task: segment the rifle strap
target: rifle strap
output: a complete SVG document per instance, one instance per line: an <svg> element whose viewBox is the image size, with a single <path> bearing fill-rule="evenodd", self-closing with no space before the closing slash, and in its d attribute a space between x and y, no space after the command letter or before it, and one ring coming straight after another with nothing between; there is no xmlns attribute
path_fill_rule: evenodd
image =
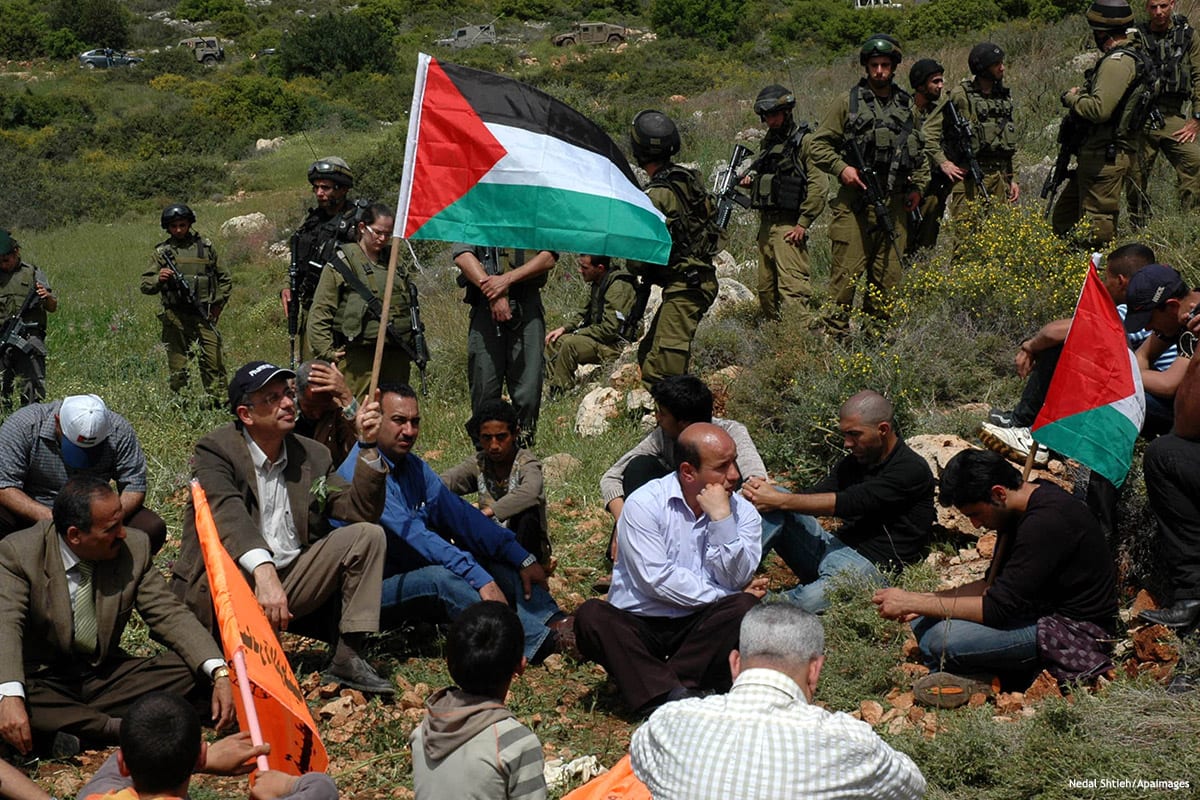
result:
<svg viewBox="0 0 1200 800"><path fill-rule="evenodd" d="M376 320L384 324L386 336L394 343L400 346L409 356L413 362L419 360L413 346L400 333L396 331L390 320L384 321L382 302L351 268L344 259L344 254L340 248L335 248L329 263L342 278L349 287L362 298L366 305L369 314Z"/></svg>

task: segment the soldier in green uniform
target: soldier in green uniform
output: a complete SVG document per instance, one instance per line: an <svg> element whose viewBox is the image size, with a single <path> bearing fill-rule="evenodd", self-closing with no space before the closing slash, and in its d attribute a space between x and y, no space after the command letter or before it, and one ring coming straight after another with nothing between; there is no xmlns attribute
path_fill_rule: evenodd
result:
<svg viewBox="0 0 1200 800"><path fill-rule="evenodd" d="M21 406L41 402L45 396L45 375L47 314L57 310L58 300L51 290L48 279L40 269L21 260L19 243L5 230L0 230L0 323L5 325L18 314L20 321L13 329L11 339L0 344L3 349L0 358L0 403L11 408L13 391L20 384Z"/></svg>
<svg viewBox="0 0 1200 800"><path fill-rule="evenodd" d="M898 41L885 34L875 34L860 48L860 62L866 74L857 84L830 105L813 139L812 152L817 165L842 183L834 202L829 232L832 256L830 294L841 310L826 322L833 333L846 333L858 277L866 271L866 291L862 302L864 314L886 321L891 295L901 281L902 265L899 253L904 249L907 236L906 215L920 205L922 189L929 182L929 168L919 123L914 116L911 96L893 82L895 71L903 56ZM865 167L876 173L888 210L888 220L879 219L867 196L867 186L861 175ZM887 222L895 233L895 243L889 237ZM860 163L855 148L866 162Z"/></svg>
<svg viewBox="0 0 1200 800"><path fill-rule="evenodd" d="M393 231L395 212L385 204L371 204L364 212L356 227L356 241L334 245L328 261L321 271L308 317L308 341L315 358L337 364L352 395L360 399L368 391L380 325L380 314L387 276L388 241ZM397 274L392 292L379 378L379 384L408 384L411 369L411 322L406 276Z"/></svg>
<svg viewBox="0 0 1200 800"><path fill-rule="evenodd" d="M460 271L459 284L465 288L464 302L471 306L468 340L468 379L473 414L478 412L486 400L500 399L506 386L512 405L516 408L521 428L521 446L533 448L543 388L545 323L540 291L559 256L556 252L501 248L456 243L452 251L454 262Z"/></svg>
<svg viewBox="0 0 1200 800"><path fill-rule="evenodd" d="M308 313L324 266L331 259L335 245L353 243L358 237L358 223L367 204L350 200L348 194L354 183L354 174L345 160L336 156L326 156L315 161L308 170L308 179L317 202L316 207L311 208L291 239L291 269L296 270L293 278L289 271L289 284L281 294L286 309L292 302L292 284L294 280L297 296L299 353L292 354L298 361L316 356L307 342Z"/></svg>
<svg viewBox="0 0 1200 800"><path fill-rule="evenodd" d="M636 115L631 125L630 144L633 156L650 178L646 192L653 205L665 215L672 245L666 266L633 261L628 264L629 270L640 277L645 291L653 284L662 287L661 303L638 349L638 359L644 385L648 388L664 377L688 372L692 343L701 318L716 299L718 284L712 260L716 253L720 233L716 225L715 203L696 172L672 162L671 158L679 151L681 142L678 130L671 119L659 111L643 110Z"/></svg>
<svg viewBox="0 0 1200 800"><path fill-rule="evenodd" d="M943 99L944 83L944 67L934 59L919 59L910 69L909 81L913 91L913 114L921 129L925 144L925 153L931 173L930 181L922 192L921 220L915 231L910 229L906 254L911 254L922 248L932 248L936 244L950 191L956 182L963 178L963 170L947 156L943 143L943 135L947 100Z"/></svg>
<svg viewBox="0 0 1200 800"><path fill-rule="evenodd" d="M1116 232L1121 192L1133 153L1139 148L1145 120L1133 120L1135 105L1131 100L1149 60L1141 46L1139 34L1127 30L1134 20L1131 8L1124 0L1094 0L1086 15L1096 43L1103 55L1094 67L1085 74L1085 87L1073 87L1062 95L1062 104L1087 125L1077 154L1077 168L1066 183L1053 208L1052 223L1055 234L1063 238L1086 216L1090 224L1081 244L1097 248L1113 239Z"/></svg>
<svg viewBox="0 0 1200 800"><path fill-rule="evenodd" d="M171 390L179 393L188 383L188 356L195 348L204 387L215 406L225 405L227 395L227 384L217 323L232 290L232 278L228 271L220 267L216 251L211 242L192 229L196 216L186 204L175 204L163 209L160 226L171 235L156 246L148 269L143 273L140 288L143 294L160 296L162 309L158 316L162 324L162 342L166 348Z"/></svg>
<svg viewBox="0 0 1200 800"><path fill-rule="evenodd" d="M760 210L760 226L758 234L759 267L757 292L763 316L778 320L783 310L805 310L812 305L813 293L810 279L809 228L826 207L829 177L812 163L809 140L810 126L793 120L796 97L788 88L775 84L764 88L755 99L754 111L769 128L761 143L761 154L741 183L750 188L751 207Z"/></svg>
<svg viewBox="0 0 1200 800"><path fill-rule="evenodd" d="M971 126L971 146L983 174L984 186L990 199L1002 198L1014 204L1019 200L1019 186L1015 180L1013 158L1016 151L1016 131L1013 119L1013 104L1010 90L1002 83L1006 68L1003 49L990 41L974 45L968 56L968 65L974 77L965 79L950 91L950 100ZM955 186L950 199L951 215L956 215L964 202L978 198L981 193L968 171Z"/></svg>
<svg viewBox="0 0 1200 800"><path fill-rule="evenodd" d="M1126 188L1127 203L1133 225L1138 228L1148 222L1151 210L1146 186L1157 155L1161 151L1177 171L1180 208L1185 212L1194 212L1200 205L1200 144L1196 141L1200 128L1200 40L1185 16L1174 14L1175 0L1146 0L1149 22L1137 25L1147 50L1154 62L1161 84L1156 105L1164 120L1163 128L1146 130L1141 148L1132 161Z"/></svg>
<svg viewBox="0 0 1200 800"><path fill-rule="evenodd" d="M574 384L576 368L582 364L596 364L613 360L618 356L625 341L621 336L621 329L629 316L635 301L635 278L620 266L613 266L608 256L584 254L579 257L578 262L581 277L591 288L586 302L565 324L547 333L545 338L549 393L551 397L567 392Z"/></svg>

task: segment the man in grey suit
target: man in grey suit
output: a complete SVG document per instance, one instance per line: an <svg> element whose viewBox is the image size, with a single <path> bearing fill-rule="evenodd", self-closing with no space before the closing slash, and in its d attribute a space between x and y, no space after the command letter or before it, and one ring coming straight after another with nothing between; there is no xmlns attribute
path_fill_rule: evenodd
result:
<svg viewBox="0 0 1200 800"><path fill-rule="evenodd" d="M395 688L359 656L365 634L378 632L386 539L377 522L384 507L387 466L379 456L376 443L381 417L377 400L361 405L356 418L360 452L351 483L339 477L327 447L294 433L297 406L293 372L265 362L252 362L239 369L229 386L229 403L236 420L213 431L196 444L193 472L206 492L222 544L245 573L269 621L276 630L287 630L293 621L310 623L302 632L336 643L328 675L334 681L369 693L392 694ZM211 595L190 506L185 516L180 553L174 564L171 588L204 623L215 629ZM323 618L341 600L337 624L321 625ZM351 524L335 528L329 522L331 517Z"/></svg>
<svg viewBox="0 0 1200 800"><path fill-rule="evenodd" d="M172 595L152 562L149 538L140 530L124 528L120 498L108 483L87 475L71 479L54 500L53 518L0 540L0 736L23 754L59 735L56 747L78 751L79 737L101 744L116 744L121 715L138 696L155 689L185 694L195 687L198 674L213 680L212 713L219 728L231 723L234 713L232 689L220 649L187 607ZM119 649L121 636L135 607L154 637L170 647L170 652L147 658L132 658Z"/></svg>

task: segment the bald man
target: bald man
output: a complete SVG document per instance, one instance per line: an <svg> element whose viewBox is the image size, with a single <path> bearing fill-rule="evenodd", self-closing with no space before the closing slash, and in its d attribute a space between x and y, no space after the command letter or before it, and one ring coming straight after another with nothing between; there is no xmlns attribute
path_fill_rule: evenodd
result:
<svg viewBox="0 0 1200 800"><path fill-rule="evenodd" d="M828 609L830 581L837 573L850 572L878 584L885 583L884 574L925 558L936 513L934 506L934 478L926 462L898 437L892 404L877 392L863 390L845 402L839 412L839 427L848 453L821 482L804 493L792 494L756 478L745 483L743 494L763 516L763 552L773 547L797 576L801 583L783 594L784 598L815 614ZM815 516L836 516L844 522L833 534L823 529Z"/></svg>
<svg viewBox="0 0 1200 800"><path fill-rule="evenodd" d="M643 485L627 497L618 524L618 553L608 600L589 600L577 611L575 627L578 646L584 657L604 665L629 708L644 714L669 701L695 696L705 690L727 690L731 683L728 656L737 645L741 617L765 594L765 579L753 578L761 556L761 518L752 505L735 491L739 476L736 445L725 431L711 423L692 423L676 439L676 471Z"/></svg>

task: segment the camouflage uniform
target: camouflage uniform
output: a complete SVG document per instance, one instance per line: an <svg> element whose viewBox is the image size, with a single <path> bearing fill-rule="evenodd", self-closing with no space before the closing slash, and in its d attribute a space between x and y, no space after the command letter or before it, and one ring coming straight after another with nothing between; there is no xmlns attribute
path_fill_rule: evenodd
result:
<svg viewBox="0 0 1200 800"><path fill-rule="evenodd" d="M319 207L311 208L294 235L292 246L298 269L297 286L299 301L298 332L301 358L305 360L320 356L316 354L308 340L308 317L318 284L323 274L323 266L329 262L334 247L339 244L348 245L355 241L357 234L357 218L365 204L347 199L341 212L330 215Z"/></svg>
<svg viewBox="0 0 1200 800"><path fill-rule="evenodd" d="M192 229L180 242L170 237L156 246L148 269L143 273L140 288L143 294L160 294L162 309L158 315L162 325L162 341L166 349L171 389L177 393L187 385L189 378L187 366L189 352L195 347L203 384L213 402L220 405L225 403L228 389L223 361L221 340L214 321L229 299L233 287L230 273L219 266L217 254L211 243ZM160 271L168 266L167 253L173 254L176 266L193 293L196 303L192 302L176 281L161 282L159 278Z"/></svg>
<svg viewBox="0 0 1200 800"><path fill-rule="evenodd" d="M588 300L564 326L564 333L556 340L546 346L546 362L549 374L548 381L551 394L568 390L573 386L576 369L579 365L601 363L615 359L620 353L624 342L619 333L635 302L634 277L620 266L610 266L602 278L591 285Z"/></svg>
<svg viewBox="0 0 1200 800"><path fill-rule="evenodd" d="M17 334L23 343L6 348L0 380L0 400L7 405L17 385L20 386L21 406L43 401L45 393L46 345L47 312L42 299L35 296L32 305L21 318L25 328ZM37 284L51 291L48 279L41 270L22 261L11 273L0 270L0 321L6 321L17 313Z"/></svg>
<svg viewBox="0 0 1200 800"><path fill-rule="evenodd" d="M841 185L833 203L833 216L829 230L832 257L830 295L842 311L827 322L834 331L846 331L859 275L866 271L867 290L863 299L863 313L886 321L891 295L901 281L902 265L895 249L905 249L907 234L906 194L926 187L930 174L919 122L914 118L912 97L893 82L888 99L877 98L865 78L832 103L813 138L812 153L817 165L836 179L853 159L848 139L854 136L884 185L890 218L898 237L894 248L861 189Z"/></svg>
<svg viewBox="0 0 1200 800"><path fill-rule="evenodd" d="M984 177L984 185L989 197L1004 200L1009 196L1010 186L1014 179L1013 157L1016 151L1016 132L1013 120L1013 106L1010 90L997 81L988 95L982 94L975 79L965 79L951 90L950 98L960 113L971 125L971 145ZM979 194L974 180L967 169L965 153L952 153L951 157L966 173L961 181L954 186L950 198L951 216L957 215L965 201L975 200Z"/></svg>
<svg viewBox="0 0 1200 800"><path fill-rule="evenodd" d="M909 230L906 254L910 254L921 248L934 248L940 232L940 226L946 207L946 201L954 184L941 171L941 165L949 160L943 147L943 131L947 100L942 99L922 110L914 101L913 113L916 123L920 128L925 145L924 151L930 171L930 180L922 190L922 201L919 207L922 220L916 231Z"/></svg>
<svg viewBox="0 0 1200 800"><path fill-rule="evenodd" d="M347 387L356 398L368 392L379 330L379 318L368 310L367 301L343 276L332 263L334 256L382 302L387 274L387 266L371 263L357 242L335 246L328 263L322 268L308 315L308 344L315 358L337 363L345 378ZM393 335L386 338L379 374L379 383L408 383L411 370L411 356L405 345L410 347L411 321L405 276L397 274L391 297L389 322ZM341 360L334 356L338 350L345 350Z"/></svg>
<svg viewBox="0 0 1200 800"><path fill-rule="evenodd" d="M757 294L764 316L778 319L783 309L805 309L811 304L813 293L810 278L809 235L796 246L783 238L798 225L808 230L826 207L829 178L812 161L808 125L792 123L787 127L768 131L761 144L761 155L755 163L755 173L750 187L751 207L760 210L761 218L757 239L759 258Z"/></svg>
<svg viewBox="0 0 1200 800"><path fill-rule="evenodd" d="M1133 224L1139 228L1148 222L1151 210L1147 190L1148 180L1158 153L1163 152L1177 172L1180 208L1187 213L1200 208L1200 139L1183 144L1172 137L1188 122L1183 113L1190 100L1192 115L1200 113L1200 40L1184 15L1172 15L1170 27L1160 35L1152 32L1146 23L1138 26L1148 51L1164 81L1157 103L1165 124L1159 129L1146 131L1139 149L1132 160L1126 183L1126 198Z"/></svg>

